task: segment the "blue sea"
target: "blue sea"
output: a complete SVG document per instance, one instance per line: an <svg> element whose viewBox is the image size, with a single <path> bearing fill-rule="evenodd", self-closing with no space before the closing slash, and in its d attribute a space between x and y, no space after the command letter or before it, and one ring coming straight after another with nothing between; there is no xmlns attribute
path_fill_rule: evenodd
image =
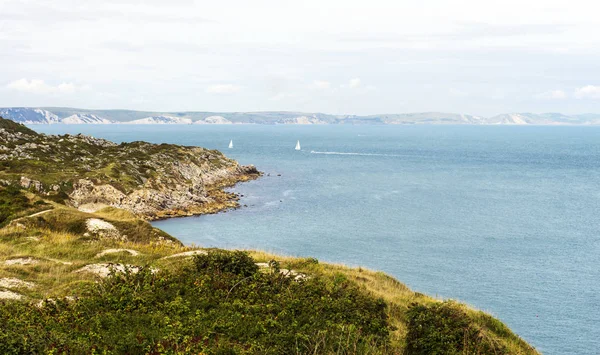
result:
<svg viewBox="0 0 600 355"><path fill-rule="evenodd" d="M312 256L324 261L371 268L389 273L417 291L440 297L457 299L494 315L506 323L517 333L545 354L598 354L600 349L600 127L430 126L203 126L51 125L32 127L46 133L85 133L119 142L140 140L202 146L221 150L243 164L253 164L266 174L261 179L236 186L233 190L243 195L241 209L213 215L159 221L153 224L188 244L211 247L261 249L292 256ZM297 140L301 141L302 151L293 150ZM234 145L233 149L226 148L231 139Z"/></svg>

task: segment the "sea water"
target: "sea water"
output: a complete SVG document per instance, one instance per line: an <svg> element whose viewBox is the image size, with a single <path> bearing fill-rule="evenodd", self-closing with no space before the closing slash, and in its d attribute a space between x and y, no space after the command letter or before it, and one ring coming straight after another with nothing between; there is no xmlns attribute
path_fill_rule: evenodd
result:
<svg viewBox="0 0 600 355"><path fill-rule="evenodd" d="M214 215L166 220L153 224L188 244L210 247L261 249L287 255L315 257L322 261L359 265L391 274L417 291L440 297L457 299L495 315L526 340L546 354L596 354L600 348L600 274L598 265L600 254L600 127L425 126L349 126L175 125L153 126L112 125L53 125L32 127L47 133L85 133L119 142L140 140L202 146L219 150L243 164L253 164L266 174L258 180L237 185L233 190L243 195L240 209ZM294 150L297 139L301 141L302 151ZM228 149L230 139L234 148Z"/></svg>

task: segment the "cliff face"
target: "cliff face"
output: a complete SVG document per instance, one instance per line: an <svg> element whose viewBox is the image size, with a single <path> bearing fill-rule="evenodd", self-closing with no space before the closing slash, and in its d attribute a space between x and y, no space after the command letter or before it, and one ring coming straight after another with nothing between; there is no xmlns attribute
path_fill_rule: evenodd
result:
<svg viewBox="0 0 600 355"><path fill-rule="evenodd" d="M159 145L142 142L116 144L109 141L82 135L55 136L38 134L22 126L0 119L0 183L4 185L17 185L71 206L89 211L108 206L126 209L145 219L154 219L171 216L180 216L214 212L237 205L235 195L223 192L222 188L239 182L256 178L260 174L254 166L242 166L215 150L166 144Z"/></svg>

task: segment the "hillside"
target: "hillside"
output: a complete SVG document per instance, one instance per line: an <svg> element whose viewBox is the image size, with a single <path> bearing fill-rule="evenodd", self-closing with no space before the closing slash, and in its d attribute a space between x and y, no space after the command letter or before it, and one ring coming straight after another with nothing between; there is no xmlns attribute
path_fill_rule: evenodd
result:
<svg viewBox="0 0 600 355"><path fill-rule="evenodd" d="M18 185L58 202L85 210L93 210L108 206L126 209L145 219L154 219L170 216L200 214L236 206L236 196L223 192L222 187L258 177L260 173L252 166L241 166L236 162L227 158L220 152L197 147L187 147L165 144L158 145L141 142L117 144L104 140L82 135L49 136L40 134L7 120L0 119L0 185Z"/></svg>
<svg viewBox="0 0 600 355"><path fill-rule="evenodd" d="M140 142L120 145L84 136L43 136L12 122L0 119L0 136L4 151L1 156L3 183L0 187L0 353L109 354L291 354L538 354L535 350L493 317L454 301L441 301L413 291L398 281L380 272L323 263L313 258L284 257L256 251L233 251L185 247L177 240L142 219L173 214L172 206L141 199L133 200L147 207L141 208L111 198L115 190L121 191L125 200L137 191L168 197L185 183L194 184L190 172L202 174L196 192L209 199L188 210L195 213L208 204L216 208L221 186L256 177L256 169L241 167L217 152L199 148L149 144ZM117 161L119 156L119 174L104 169ZM148 161L151 172L142 171L140 161ZM222 201L236 202L222 196Z"/></svg>

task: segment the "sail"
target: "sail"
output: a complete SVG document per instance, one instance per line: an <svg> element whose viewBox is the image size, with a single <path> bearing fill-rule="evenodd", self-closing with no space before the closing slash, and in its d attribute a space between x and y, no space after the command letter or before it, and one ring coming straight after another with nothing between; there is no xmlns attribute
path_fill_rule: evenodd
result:
<svg viewBox="0 0 600 355"><path fill-rule="evenodd" d="M230 148L233 148L233 142L231 139L228 147Z"/></svg>
<svg viewBox="0 0 600 355"><path fill-rule="evenodd" d="M301 150L301 148L299 140L298 140L296 145L295 150Z"/></svg>

